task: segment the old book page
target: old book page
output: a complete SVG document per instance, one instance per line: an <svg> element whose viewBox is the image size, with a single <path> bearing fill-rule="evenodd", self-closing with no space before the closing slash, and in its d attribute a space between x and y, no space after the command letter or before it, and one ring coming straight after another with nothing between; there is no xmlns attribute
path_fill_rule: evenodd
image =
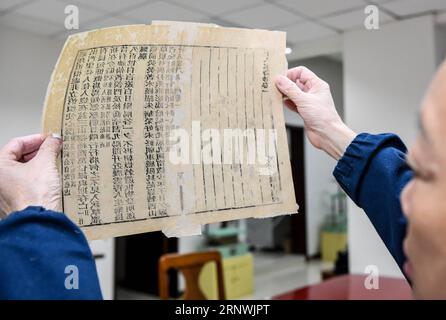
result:
<svg viewBox="0 0 446 320"><path fill-rule="evenodd" d="M62 210L83 229L90 240L160 230L169 236L199 234L203 224L252 217L268 217L297 212L283 115L281 95L274 85L272 76L286 72L285 34L281 32L227 28L189 23L157 22L151 25L132 25L102 29L73 35L68 38L51 78L44 107L43 133L60 133L64 142L60 160L63 193Z"/></svg>

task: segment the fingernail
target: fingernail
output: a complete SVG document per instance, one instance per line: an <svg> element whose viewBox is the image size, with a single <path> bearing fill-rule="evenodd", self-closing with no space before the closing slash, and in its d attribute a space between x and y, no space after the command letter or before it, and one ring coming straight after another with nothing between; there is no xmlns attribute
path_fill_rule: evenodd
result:
<svg viewBox="0 0 446 320"><path fill-rule="evenodd" d="M60 134L56 133L52 133L51 135L53 139L54 138L60 140L62 140L62 138Z"/></svg>

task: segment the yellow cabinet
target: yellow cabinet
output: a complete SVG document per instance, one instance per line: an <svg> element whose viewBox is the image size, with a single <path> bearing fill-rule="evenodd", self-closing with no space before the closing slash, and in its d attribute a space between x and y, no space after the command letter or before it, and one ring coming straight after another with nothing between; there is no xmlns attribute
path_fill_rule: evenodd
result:
<svg viewBox="0 0 446 320"><path fill-rule="evenodd" d="M228 299L234 299L253 294L253 257L250 253L245 255L223 258L223 268L226 297ZM199 284L205 296L209 299L217 299L218 287L216 273L216 267L214 261L205 265L202 270L199 279Z"/></svg>
<svg viewBox="0 0 446 320"><path fill-rule="evenodd" d="M346 248L347 244L347 233L343 232L331 232L323 231L321 234L321 255L323 261L335 262L338 251L342 251Z"/></svg>

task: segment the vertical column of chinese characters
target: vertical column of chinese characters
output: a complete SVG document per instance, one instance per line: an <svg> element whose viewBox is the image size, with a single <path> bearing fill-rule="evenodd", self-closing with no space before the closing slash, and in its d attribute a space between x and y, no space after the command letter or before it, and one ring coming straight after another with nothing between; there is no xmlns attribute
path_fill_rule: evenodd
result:
<svg viewBox="0 0 446 320"><path fill-rule="evenodd" d="M122 107L122 147L124 171L124 195L126 220L131 220L135 219L135 206L134 202L135 194L134 187L135 183L134 176L134 162L133 158L134 154L134 146L133 142L134 134L133 124L132 97L133 87L135 72L136 58L141 59L141 53L137 54L133 49L130 55L128 46L121 46L121 56L118 63L120 64L125 61L125 75L126 79L124 87L124 95L116 94L116 97L124 99L121 101Z"/></svg>
<svg viewBox="0 0 446 320"><path fill-rule="evenodd" d="M88 190L88 203L90 208L91 220L91 224L101 224L101 217L99 196L100 192L99 161L99 148L98 144L99 132L99 110L100 110L98 86L97 82L94 89L95 67L98 49L92 49L88 51L86 66L85 77L82 84L83 92L83 96L87 98L87 109L89 106L88 120L86 121L88 124L87 134L88 152Z"/></svg>
<svg viewBox="0 0 446 320"><path fill-rule="evenodd" d="M88 95L84 83L84 79L82 79L82 83L79 83L81 92L79 97L77 127L77 131L75 134L75 138L77 145L78 184L77 200L80 225L89 224L89 218L90 216L88 202L88 181L87 158L87 152L88 144L87 140L88 124L88 110L87 106L88 102ZM80 64L85 66L86 69L87 56L86 52L81 52L78 59ZM85 76L84 72L83 70L81 78Z"/></svg>
<svg viewBox="0 0 446 320"><path fill-rule="evenodd" d="M155 124L159 115L160 95L160 81L155 77L156 73L158 46L150 46L148 53L147 67L145 76L144 109L143 113L144 117L144 138L146 159L145 164L146 182L148 206L148 217L157 217L157 209L156 205L157 197L157 187L158 182L156 179L156 160L159 156L160 151L155 149L156 137Z"/></svg>
<svg viewBox="0 0 446 320"><path fill-rule="evenodd" d="M112 122L111 117L112 101L108 86L110 81L110 76L105 73L107 67L108 49L104 47L98 49L97 59L93 84L93 91L95 96L97 91L100 96L96 99L99 103L99 135L94 138L98 139L99 150L102 151L111 147L111 130ZM102 211L101 218L103 223L105 219L104 214ZM101 181L101 185L104 186L104 181ZM105 179L101 173L101 179ZM105 190L101 189L101 192L106 192ZM102 157L99 157L99 161L101 161ZM95 218L96 222L99 219ZM102 172L103 168L99 170Z"/></svg>
<svg viewBox="0 0 446 320"><path fill-rule="evenodd" d="M269 174L269 180L271 191L271 198L273 203L280 201L279 195L281 190L280 174L278 165L277 152L274 117L273 113L271 108L267 108L268 110L265 115L266 119L265 120L270 122L266 125L265 129L269 129L266 134L268 135L267 152L268 155L273 154L273 156L268 156L268 161L267 165L271 174ZM270 86L271 77L270 64L270 52L266 51L264 56L262 81L262 99L266 99L265 105L272 105L271 93ZM274 149L273 153L269 151L270 148ZM277 170L272 169L276 168Z"/></svg>
<svg viewBox="0 0 446 320"><path fill-rule="evenodd" d="M92 98L92 104L99 104L94 106L94 109L98 109L98 114L99 132L93 136L96 140L96 146L99 146L99 151L109 149L111 145L110 141L111 137L111 113L112 101L110 95L106 94L108 89L106 87L107 83L110 79L104 77L107 55L107 48L103 47L97 49L97 60L94 74ZM101 181L95 177L94 179L103 186L104 184L104 176L100 173ZM103 159L99 156L97 148L94 152L95 158L98 153L98 157L97 164ZM101 216L102 223L106 219L102 211ZM104 191L101 186L100 191L103 195ZM95 216L96 223L98 219ZM104 169L100 169L101 172Z"/></svg>
<svg viewBox="0 0 446 320"><path fill-rule="evenodd" d="M109 95L108 97L105 87L104 75L106 64L107 52L107 48L103 47L98 49L98 53L94 77L93 86L93 90L94 94L98 93L97 101L100 105L99 128L99 145L100 149L110 148L111 146L110 139L111 141L111 129L112 113L111 115L112 102Z"/></svg>
<svg viewBox="0 0 446 320"><path fill-rule="evenodd" d="M156 200L156 208L157 216L167 216L167 210L165 200L165 153L166 147L164 137L164 132L165 110L166 106L165 101L165 63L167 48L166 46L160 46L158 52L158 56L157 60L160 62L156 65L155 76L157 83L157 102L154 107L155 108L153 132L155 138L154 149L156 154L154 168L155 166Z"/></svg>
<svg viewBox="0 0 446 320"><path fill-rule="evenodd" d="M106 86L106 92L107 100L112 102L112 129L111 136L112 158L112 172L113 186L112 190L114 219L115 222L124 220L124 207L122 194L123 186L122 147L121 143L122 133L122 118L120 101L116 99L117 97L113 95L117 64L118 47L108 47L109 54L106 65L106 70L104 79L107 79Z"/></svg>
<svg viewBox="0 0 446 320"><path fill-rule="evenodd" d="M182 113L186 114L186 111L181 109L181 80L183 69L183 65L184 47L178 46L170 46L167 53L166 62L166 82L165 92L166 104L164 118L164 146L169 146L169 139L170 131L182 128L179 121L174 122L173 119L175 114L175 110L181 110ZM184 199L183 195L184 173L185 172L181 171L177 173L176 181L178 182L179 192L179 199L180 205L179 210L184 211Z"/></svg>
<svg viewBox="0 0 446 320"><path fill-rule="evenodd" d="M159 150L159 157L157 157L155 162L156 164L157 198L157 206L158 214L163 216L167 214L166 191L166 186L165 182L166 170L165 162L169 143L168 139L171 126L171 121L174 110L173 107L173 77L175 69L175 60L176 46L161 46L159 52L158 60L162 63L158 63L156 74L160 82L160 102L157 107L159 114L158 118L160 121L155 122L156 140L156 150Z"/></svg>
<svg viewBox="0 0 446 320"><path fill-rule="evenodd" d="M83 69L85 58L85 52L80 52L76 60L72 73L68 89L65 105L63 119L63 129L64 149L62 153L63 197L69 197L73 195L73 189L77 188L76 177L76 168L78 164L75 158L76 156L76 128L74 124L77 120L77 105L79 101L80 87L80 81ZM83 216L86 212L87 208L79 208L78 222L81 226L83 223Z"/></svg>

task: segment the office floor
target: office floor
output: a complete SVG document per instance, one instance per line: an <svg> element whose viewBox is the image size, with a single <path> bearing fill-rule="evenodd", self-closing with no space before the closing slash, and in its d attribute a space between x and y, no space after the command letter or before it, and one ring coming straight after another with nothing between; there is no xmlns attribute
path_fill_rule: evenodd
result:
<svg viewBox="0 0 446 320"><path fill-rule="evenodd" d="M249 296L241 297L241 299L268 299L273 296L287 292L294 289L317 283L321 281L321 270L329 268L331 265L317 260L307 262L303 256L295 255L289 255L273 253L255 253L254 255L254 294ZM133 300L140 300L157 299L158 297L146 294L140 292L132 291L118 287L116 291L117 293L117 299L124 300L132 299Z"/></svg>

